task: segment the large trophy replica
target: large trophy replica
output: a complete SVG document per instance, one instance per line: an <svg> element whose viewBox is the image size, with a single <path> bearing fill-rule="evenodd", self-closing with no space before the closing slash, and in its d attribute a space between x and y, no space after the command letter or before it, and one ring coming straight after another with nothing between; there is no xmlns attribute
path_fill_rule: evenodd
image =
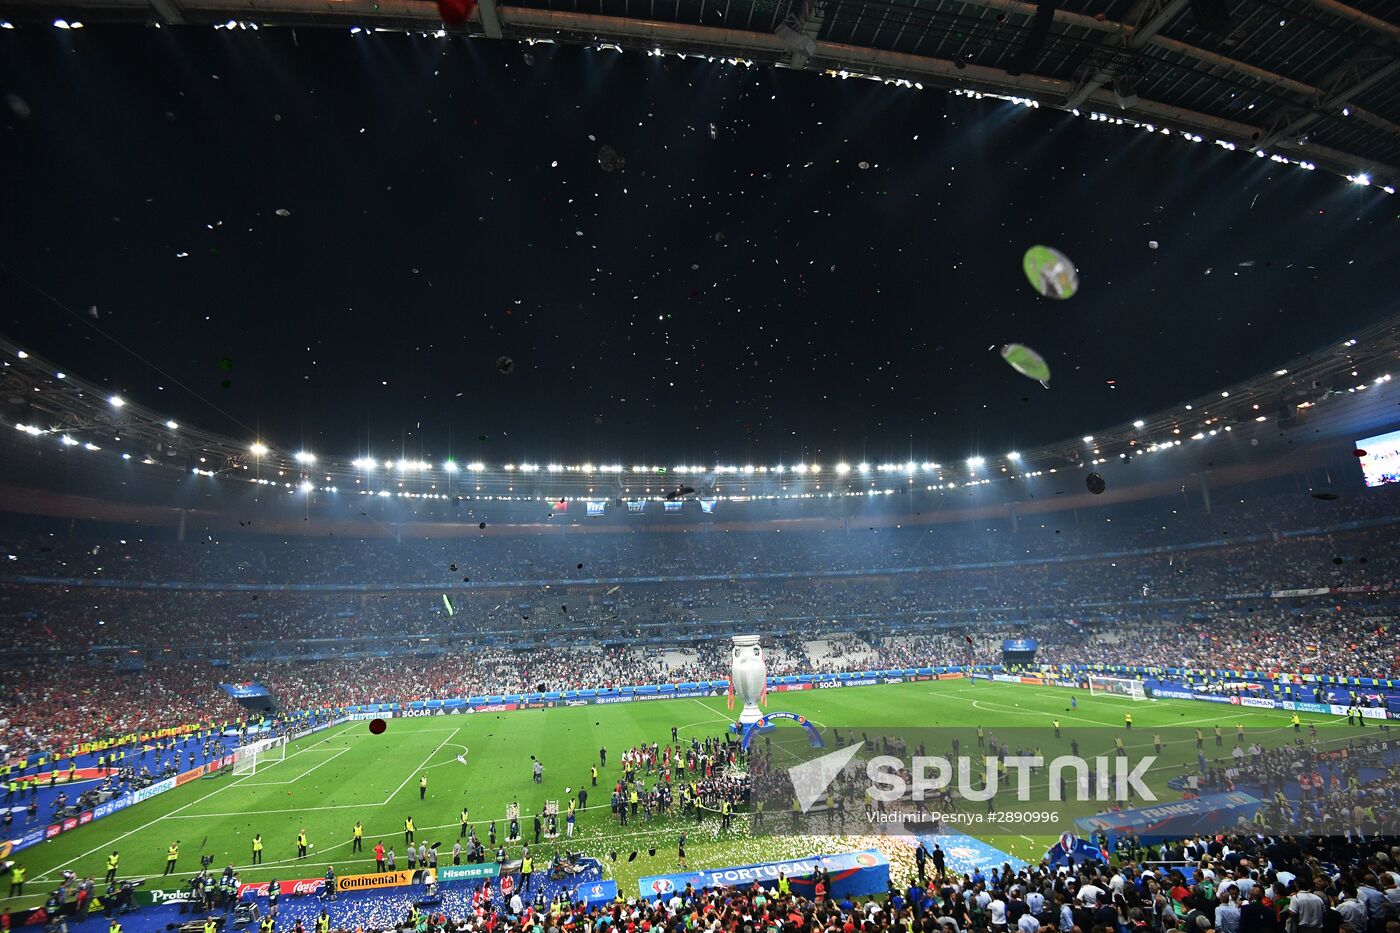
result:
<svg viewBox="0 0 1400 933"><path fill-rule="evenodd" d="M758 705L766 696L766 667L759 637L755 635L734 635L732 639L732 650L729 704L732 709L735 693L743 703L737 722L740 729L763 718Z"/></svg>

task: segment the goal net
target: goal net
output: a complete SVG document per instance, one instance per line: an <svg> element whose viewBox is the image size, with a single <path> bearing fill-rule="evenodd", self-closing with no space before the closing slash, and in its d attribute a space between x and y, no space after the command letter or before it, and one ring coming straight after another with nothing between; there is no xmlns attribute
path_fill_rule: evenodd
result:
<svg viewBox="0 0 1400 933"><path fill-rule="evenodd" d="M260 740L241 746L236 750L232 770L233 776L254 775L260 767L264 768L275 762L284 760L287 741L285 735Z"/></svg>
<svg viewBox="0 0 1400 933"><path fill-rule="evenodd" d="M1091 696L1119 696L1129 698L1135 701L1142 701L1147 699L1143 685L1140 680L1089 675L1088 681Z"/></svg>

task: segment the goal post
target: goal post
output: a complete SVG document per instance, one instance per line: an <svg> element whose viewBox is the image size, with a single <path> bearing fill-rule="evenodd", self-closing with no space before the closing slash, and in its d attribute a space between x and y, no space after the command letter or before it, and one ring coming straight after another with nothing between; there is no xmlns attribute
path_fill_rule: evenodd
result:
<svg viewBox="0 0 1400 933"><path fill-rule="evenodd" d="M242 746L235 750L232 772L233 777L255 775L259 768L284 760L287 741L285 735L255 741Z"/></svg>
<svg viewBox="0 0 1400 933"><path fill-rule="evenodd" d="M1108 677L1090 674L1088 678L1088 684L1091 696L1116 696L1123 697L1136 701L1144 701L1148 699L1142 681L1136 679L1126 678Z"/></svg>

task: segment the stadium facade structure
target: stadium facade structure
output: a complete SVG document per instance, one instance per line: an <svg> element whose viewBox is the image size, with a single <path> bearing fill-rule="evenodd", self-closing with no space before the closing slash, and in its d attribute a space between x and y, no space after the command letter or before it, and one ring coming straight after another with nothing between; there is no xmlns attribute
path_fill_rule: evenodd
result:
<svg viewBox="0 0 1400 933"><path fill-rule="evenodd" d="M723 502L726 517L763 521L783 513L764 505L807 504L811 515L866 510L866 503L895 497L910 510L941 496L949 508L1002 512L1028 499L1030 484L1073 477L1072 489L1055 504L1035 502L1032 511L1173 495L1186 482L1204 492L1208 482L1226 485L1316 470L1350 459L1353 440L1394 429L1400 396L1400 318L1400 314L1273 370L1129 423L1092 427L1089 434L972 464L963 456L929 461L838 465L829 461L808 467L800 455L784 464L512 464L475 462L471 450L457 452L453 471L443 459L387 468L381 460L372 467L323 451L310 463L266 438L267 449L252 453L253 438L235 438L183 424L172 427L168 416L129 398L114 406L110 390L70 373L0 335L0 448L8 465L0 485L0 509L18 513L161 525L173 523L172 490L195 478L228 490L250 485L311 498L310 525L300 515L277 533L325 533L316 523L316 502L370 501L381 507L408 499L420 527L461 525L463 504L493 502L495 534L516 521L540 523L541 505L560 506L571 524L583 520L585 500L627 518L624 503L661 499L681 484L697 490L692 497ZM1109 494L1091 497L1082 478L1096 470L1109 480Z"/></svg>
<svg viewBox="0 0 1400 933"><path fill-rule="evenodd" d="M215 25L221 28L332 27L411 33L442 41L454 36L581 45L600 51L695 56L736 66L760 64L899 85L912 93L936 87L1006 99L1165 132L1178 142L1218 144L1392 188L1400 176L1400 26L1393 22L1394 6L1377 0L1275 0L1269 3L1211 0L781 0L480 0L469 21L449 35L432 0L2 0L0 16L18 24L142 22L166 27Z"/></svg>

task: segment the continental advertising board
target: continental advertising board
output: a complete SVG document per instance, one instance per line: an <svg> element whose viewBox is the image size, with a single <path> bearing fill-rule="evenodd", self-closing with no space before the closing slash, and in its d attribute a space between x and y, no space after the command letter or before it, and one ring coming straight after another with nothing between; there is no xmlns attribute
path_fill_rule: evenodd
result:
<svg viewBox="0 0 1400 933"><path fill-rule="evenodd" d="M336 892L347 892L377 890L387 888L408 886L418 883L432 883L437 873L434 869L419 870L398 870L389 872L341 876L336 879Z"/></svg>

